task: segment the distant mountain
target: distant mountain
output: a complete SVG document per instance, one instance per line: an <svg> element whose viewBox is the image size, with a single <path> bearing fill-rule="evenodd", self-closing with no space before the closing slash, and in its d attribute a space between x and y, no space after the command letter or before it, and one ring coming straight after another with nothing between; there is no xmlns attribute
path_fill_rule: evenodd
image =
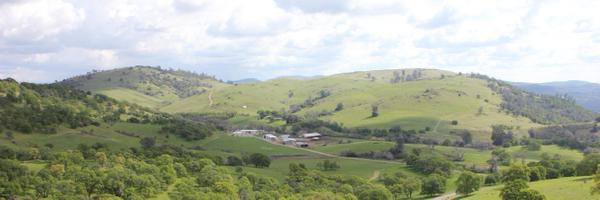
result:
<svg viewBox="0 0 600 200"><path fill-rule="evenodd" d="M245 78L247 79L243 79L232 81L228 81L228 83L239 84L249 84L254 83L261 82L261 80L253 78Z"/></svg>
<svg viewBox="0 0 600 200"><path fill-rule="evenodd" d="M566 81L562 82L534 83L510 83L525 90L531 92L544 94L551 95L567 95L574 98L578 104L584 107L596 112L600 112L600 84L587 82L583 81Z"/></svg>

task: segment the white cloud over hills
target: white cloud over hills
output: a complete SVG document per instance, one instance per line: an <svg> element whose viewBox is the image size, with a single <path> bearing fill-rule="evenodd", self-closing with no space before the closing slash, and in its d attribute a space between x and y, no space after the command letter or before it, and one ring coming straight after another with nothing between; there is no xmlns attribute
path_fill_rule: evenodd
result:
<svg viewBox="0 0 600 200"><path fill-rule="evenodd" d="M512 81L540 82L562 80L582 80L600 82L600 11L600 1L423 1L261 0L246 1L146 0L142 1L122 0L5 0L0 3L0 77L13 77L22 81L49 82L96 69L106 69L134 65L157 65L213 74L225 79L238 79L252 77L264 79L287 75L308 75L329 74L360 70L415 67L436 68L465 72L477 72Z"/></svg>

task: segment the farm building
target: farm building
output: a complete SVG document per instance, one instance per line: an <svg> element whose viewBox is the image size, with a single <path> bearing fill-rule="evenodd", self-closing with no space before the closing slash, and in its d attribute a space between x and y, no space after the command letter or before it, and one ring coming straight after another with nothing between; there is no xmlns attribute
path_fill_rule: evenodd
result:
<svg viewBox="0 0 600 200"><path fill-rule="evenodd" d="M262 132L261 130L238 130L233 132L233 135L238 136L255 136Z"/></svg>
<svg viewBox="0 0 600 200"><path fill-rule="evenodd" d="M276 136L272 134L266 134L262 137L266 140L272 141L276 141L278 139L277 136Z"/></svg>
<svg viewBox="0 0 600 200"><path fill-rule="evenodd" d="M302 135L303 137L304 138L312 140L318 140L323 136L319 133L307 133Z"/></svg>

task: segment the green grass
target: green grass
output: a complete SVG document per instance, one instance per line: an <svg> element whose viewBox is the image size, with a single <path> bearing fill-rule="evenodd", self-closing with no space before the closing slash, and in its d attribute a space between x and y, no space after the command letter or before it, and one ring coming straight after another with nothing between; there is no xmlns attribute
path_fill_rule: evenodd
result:
<svg viewBox="0 0 600 200"><path fill-rule="evenodd" d="M539 151L528 151L520 146L516 146L508 148L508 152L510 152L515 156L522 156L530 160L539 160L542 158L542 154L546 153L551 156L555 155L559 155L562 159L578 161L582 160L584 156L582 152L577 150L565 148L555 145L543 145Z"/></svg>
<svg viewBox="0 0 600 200"><path fill-rule="evenodd" d="M382 141L354 141L356 142L340 144L334 143L323 145L316 145L310 148L318 151L338 155L344 151L364 152L373 151L378 151L387 150L394 146L394 142Z"/></svg>
<svg viewBox="0 0 600 200"><path fill-rule="evenodd" d="M283 180L288 172L288 167L290 163L304 163L308 168L316 169L316 163L327 159L334 160L341 165L341 169L331 172L326 172L326 174L334 174L367 178L371 177L375 171L379 171L381 174L386 173L393 173L400 171L406 174L419 176L412 171L404 164L400 162L391 162L344 158L332 158L297 148L292 148L279 145L275 145L260 139L251 137L236 137L223 134L219 134L202 141L198 144L210 151L219 152L224 156L231 155L239 156L243 153L261 153L275 157L270 167L263 169L254 168L249 166L243 167L247 171L272 177L278 180Z"/></svg>
<svg viewBox="0 0 600 200"><path fill-rule="evenodd" d="M529 183L530 187L544 194L548 200L587 200L600 199L600 195L591 195L590 190L593 184L593 180L589 177L570 177L566 178L547 180ZM500 199L499 194L502 185L491 187L484 187L479 191L468 197L462 198L460 199L469 200L496 200Z"/></svg>
<svg viewBox="0 0 600 200"><path fill-rule="evenodd" d="M36 173L40 171L42 169L47 165L47 163L39 161L26 161L22 163L25 166L31 171Z"/></svg>
<svg viewBox="0 0 600 200"><path fill-rule="evenodd" d="M106 95L119 100L137 104L143 106L153 108L157 108L162 104L163 100L152 96L146 95L137 91L125 88L117 88L110 88L98 90L95 92Z"/></svg>

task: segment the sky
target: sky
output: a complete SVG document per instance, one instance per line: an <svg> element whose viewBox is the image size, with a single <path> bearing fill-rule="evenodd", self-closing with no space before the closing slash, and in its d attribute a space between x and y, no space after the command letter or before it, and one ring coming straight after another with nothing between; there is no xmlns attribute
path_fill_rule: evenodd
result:
<svg viewBox="0 0 600 200"><path fill-rule="evenodd" d="M600 1L556 0L541 1L512 0L492 1L472 0L435 1L345 0L218 0L211 1L189 0L0 0L0 78L11 77L21 81L45 83L60 80L91 71L138 65L146 65L208 73L225 80L249 78L268 79L281 76L295 75L312 76L364 70L406 68L436 68L459 72L477 72L510 81L539 82L574 80L600 82Z"/></svg>

